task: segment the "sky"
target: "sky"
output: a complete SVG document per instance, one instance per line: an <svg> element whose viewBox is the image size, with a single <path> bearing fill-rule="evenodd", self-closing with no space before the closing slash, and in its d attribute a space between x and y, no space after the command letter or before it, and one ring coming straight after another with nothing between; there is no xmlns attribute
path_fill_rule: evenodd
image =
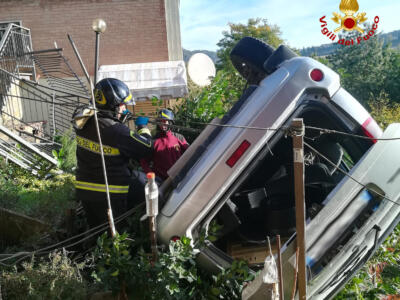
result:
<svg viewBox="0 0 400 300"><path fill-rule="evenodd" d="M281 27L282 37L288 45L300 49L304 47L315 46L331 42L328 38L322 34L319 19L324 16L328 23L328 28L332 30L339 26L331 20L333 11L341 14L339 8L340 0L213 0L180 0L180 15L182 42L183 48L190 50L206 50L217 51L216 43L223 37L222 32L228 29L228 23L239 23L246 24L249 18L262 18L267 19L269 23ZM396 30L400 30L400 0L358 0L359 12L365 12L369 23L373 20L375 16L379 16L378 31L385 33Z"/></svg>

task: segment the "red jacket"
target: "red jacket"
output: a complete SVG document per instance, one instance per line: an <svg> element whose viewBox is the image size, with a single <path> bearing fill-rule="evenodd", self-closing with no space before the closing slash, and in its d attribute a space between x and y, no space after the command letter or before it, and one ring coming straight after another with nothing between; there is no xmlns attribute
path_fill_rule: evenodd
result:
<svg viewBox="0 0 400 300"><path fill-rule="evenodd" d="M187 142L183 136L179 134L168 131L165 133L160 133L154 141L154 150L153 154L151 158L143 159L141 161L141 165L145 173L152 172L157 176L164 180L168 177L167 171L171 168L189 146ZM152 161L152 166L150 165Z"/></svg>

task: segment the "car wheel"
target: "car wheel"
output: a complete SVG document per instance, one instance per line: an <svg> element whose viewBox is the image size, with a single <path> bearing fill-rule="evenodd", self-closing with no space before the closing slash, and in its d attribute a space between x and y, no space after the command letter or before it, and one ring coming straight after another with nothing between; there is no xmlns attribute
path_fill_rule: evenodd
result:
<svg viewBox="0 0 400 300"><path fill-rule="evenodd" d="M278 67L281 63L294 57L297 57L298 55L286 46L282 45L276 49L272 55L270 55L268 59L264 61L263 69L269 74L273 73Z"/></svg>
<svg viewBox="0 0 400 300"><path fill-rule="evenodd" d="M258 84L267 74L264 69L264 64L267 59L271 56L274 51L274 48L265 43L260 40L250 37L245 37L240 40L232 50L230 54L231 61L238 72L247 80L249 84Z"/></svg>

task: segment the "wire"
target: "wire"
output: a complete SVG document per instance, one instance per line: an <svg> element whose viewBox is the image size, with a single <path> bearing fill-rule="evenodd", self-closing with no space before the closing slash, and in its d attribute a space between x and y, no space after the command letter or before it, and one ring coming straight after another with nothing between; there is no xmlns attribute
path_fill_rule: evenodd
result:
<svg viewBox="0 0 400 300"><path fill-rule="evenodd" d="M400 140L400 137L392 138L379 138L364 136L354 134L350 133L343 132L335 130L329 129L320 128L312 126L305 126L306 129L316 130L320 131L320 134L337 134L349 136L362 139L370 140L383 141L387 141Z"/></svg>
<svg viewBox="0 0 400 300"><path fill-rule="evenodd" d="M76 245L81 243L97 235L108 227L109 223L105 222L84 232L69 238L60 242L37 250L31 251L23 251L12 254L0 254L3 256L8 256L8 257L0 259L0 264L4 265L3 262L20 256L24 256L18 259L14 264L16 264L22 260L34 254L42 254L49 253L55 250L62 248L69 248ZM143 207L144 203L142 203L129 210L115 219L115 223L119 223L134 213L138 210ZM81 236L88 234L91 233L87 236L86 236L78 241L61 247L58 247L69 241L73 240ZM10 264L6 266L11 266Z"/></svg>
<svg viewBox="0 0 400 300"><path fill-rule="evenodd" d="M201 129L197 129L183 126L172 124L165 124L160 122L154 121L150 121L148 122L153 124L160 125L164 125L171 128L181 129L188 132L200 133L203 130Z"/></svg>
<svg viewBox="0 0 400 300"><path fill-rule="evenodd" d="M400 140L400 138L377 138L358 135L339 131L311 126L305 126L306 129L319 130L321 134L339 134L353 137L358 138L370 140L378 140L387 141ZM225 124L220 124L197 122L189 122L194 124L209 125L219 127L229 127L234 128L247 129L271 131L285 131L290 134L291 127L284 126L276 128L255 127ZM327 161L330 164L336 168L337 166L331 161L327 158L321 153L307 143L305 141L304 144L317 154ZM367 189L367 186L351 176L349 173L339 168L337 168L340 172L347 176L360 185ZM387 200L392 203L400 206L400 203L392 200L376 191L371 191L381 197ZM187 129L187 127L169 124L167 124L156 122L152 122L158 124L166 125L170 127L176 127L184 129ZM153 119L158 119L149 117Z"/></svg>
<svg viewBox="0 0 400 300"><path fill-rule="evenodd" d="M334 167L343 174L348 177L361 186L370 191L370 190L366 185L362 183L358 180L353 177L347 172L343 170L338 167L330 160L317 150L307 143L305 141L304 144L319 156L321 157L331 165ZM396 201L395 201L378 192L374 190L371 190L371 192L385 199L390 202L399 206L400 206L400 204L397 199ZM398 200L400 198L399 196Z"/></svg>
<svg viewBox="0 0 400 300"><path fill-rule="evenodd" d="M207 126L224 127L229 128L250 129L254 130L271 131L276 131L283 130L281 131L286 131L291 127L286 127L284 126L277 128L262 127L246 126L227 124L208 123L202 122L196 122L192 121L188 123ZM191 131L201 132L202 129L196 129L179 125L171 124L167 124L159 122L158 118L150 117L147 118L152 119L155 121L150 121L150 123L160 125L164 125L168 127L181 129Z"/></svg>
<svg viewBox="0 0 400 300"><path fill-rule="evenodd" d="M234 128L267 131L283 131L288 133L286 134L290 134L291 126L283 126L275 128L267 127L248 126L242 125L222 124L201 122L189 121L188 123L207 126ZM359 135L330 129L322 128L311 126L305 126L305 129L308 129L320 131L320 135L325 134L337 134L349 136L356 138L368 140L381 141L389 141L400 140L400 137L390 138L378 138ZM196 130L198 133L202 129L195 129L183 126L172 124L166 124L158 122L157 123L158 119L153 117L148 118L156 120L150 122L154 124L165 125L172 128L176 128L184 130L192 131ZM305 138L313 139L314 138L306 137Z"/></svg>

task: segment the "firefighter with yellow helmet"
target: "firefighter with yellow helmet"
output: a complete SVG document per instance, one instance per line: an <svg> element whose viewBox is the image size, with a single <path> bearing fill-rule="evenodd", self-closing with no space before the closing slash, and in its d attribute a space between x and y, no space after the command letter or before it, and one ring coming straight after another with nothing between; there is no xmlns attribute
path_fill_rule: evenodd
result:
<svg viewBox="0 0 400 300"><path fill-rule="evenodd" d="M137 160L152 154L153 147L152 140L148 137L137 135L119 120L121 113L126 109L126 105L135 105L134 100L127 85L118 79L106 78L97 83L94 89L100 133L102 141L112 207L114 217L117 217L126 211L128 206L128 194L133 195L132 187L130 191L131 172L127 165L130 158ZM107 206L106 189L102 167L100 147L97 134L93 108L87 107L81 107L76 110L73 117L73 123L76 135L77 148L76 195L81 202L86 213L89 225L93 227L107 222Z"/></svg>

